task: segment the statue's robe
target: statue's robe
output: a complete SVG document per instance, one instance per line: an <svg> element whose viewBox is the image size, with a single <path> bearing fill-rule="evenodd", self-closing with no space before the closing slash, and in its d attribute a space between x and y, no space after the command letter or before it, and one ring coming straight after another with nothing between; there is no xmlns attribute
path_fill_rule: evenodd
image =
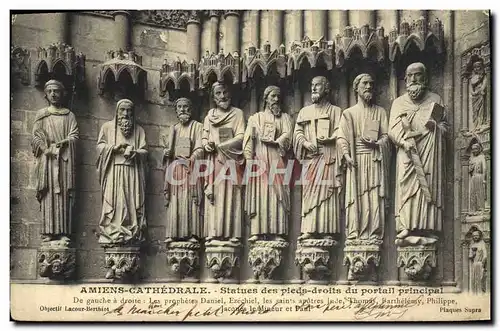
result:
<svg viewBox="0 0 500 331"><path fill-rule="evenodd" d="M469 161L469 172L470 176L469 185L469 211L479 211L485 209L486 195L486 174L487 170L486 165L486 160L484 155L482 153L476 156L471 155Z"/></svg>
<svg viewBox="0 0 500 331"><path fill-rule="evenodd" d="M203 145L211 141L216 144L215 152L206 153L206 160L214 169L204 180L204 192L206 197L213 194L213 203L205 198L204 209L204 236L224 239L235 238L241 238L242 218L242 192L241 179L244 161L242 143L245 131L245 123L243 110L233 107L226 111L222 111L215 108L210 110L204 121L202 140ZM234 137L220 144L219 137L219 128L230 128Z"/></svg>
<svg viewBox="0 0 500 331"><path fill-rule="evenodd" d="M276 117L270 110L266 110L255 114L249 118L243 142L244 158L257 160L258 166L263 166L265 170L260 176L249 178L246 186L245 209L250 219L250 235L266 234L271 235L286 235L288 231L288 219L290 211L290 198L289 183L285 183L283 174L276 174L271 178L272 166L282 171L287 166L288 158L287 156L291 146L293 130L292 119L288 114L284 113ZM275 130L274 140L279 144L268 144L261 141L261 137L264 133L264 127L266 123L273 123ZM246 172L250 171L248 162Z"/></svg>
<svg viewBox="0 0 500 331"><path fill-rule="evenodd" d="M304 142L308 141L318 146L317 141L317 119L329 120L329 136L336 136L342 112L340 108L329 103L322 106L314 104L301 109L298 115L294 130L293 149L296 156L303 164L302 174L304 179L302 189L302 212L301 233L307 233L330 234L339 233L339 222L340 208L339 201L342 184L342 172L340 166L340 157L335 142L324 145L319 153L315 155L304 147Z"/></svg>
<svg viewBox="0 0 500 331"><path fill-rule="evenodd" d="M444 105L439 95L427 91L420 102L416 103L406 94L397 98L392 105L389 124L389 137L397 147L396 166L395 209L396 231L399 232L403 230L413 231L417 230L442 231L443 173L444 162L443 155L444 142L443 137L443 130L436 125L435 130L431 131L425 127L430 108L433 102ZM422 133L414 138L417 151L415 155L420 159L425 177L425 182L419 176L414 162L409 154L402 148L402 142L408 138L408 133L403 126L402 117L405 113L412 130ZM427 198L422 186L422 182L426 183L430 194L430 199ZM445 115L443 115L441 123L445 121Z"/></svg>
<svg viewBox="0 0 500 331"><path fill-rule="evenodd" d="M165 170L164 193L169 202L167 206L166 238L187 238L193 236L201 237L201 202L203 198L203 190L201 178L190 178L193 171L193 167L197 165L196 161L203 157L203 150L201 142L203 125L197 121L191 120L185 125L178 123L171 127L170 133L174 146L168 146L172 151L174 161L169 160L165 162ZM179 155L181 152L179 148L179 138L184 139L189 139L190 143L190 156ZM168 178L168 176L172 176L172 180Z"/></svg>
<svg viewBox="0 0 500 331"><path fill-rule="evenodd" d="M72 212L75 200L75 144L79 134L76 120L74 114L65 108L59 109L48 107L37 111L33 127L32 149L36 159L35 172L37 198L40 203L42 225L41 234L55 236L71 234ZM67 138L70 142L63 147L57 148L55 144ZM56 155L48 156L43 153L46 148L51 149Z"/></svg>
<svg viewBox="0 0 500 331"><path fill-rule="evenodd" d="M473 74L470 80L470 102L472 111L473 121L473 125L475 129L482 127L488 119L486 105L487 107L487 95L486 97L487 89L487 83L488 83L486 75Z"/></svg>
<svg viewBox="0 0 500 331"><path fill-rule="evenodd" d="M118 128L116 119L105 123L100 130L97 147L98 153L97 168L102 194L102 212L99 224L100 228L100 234L99 243L106 245L118 245L137 244L144 240L144 230L146 226L145 203L145 191L147 156L147 146L144 129L135 123L133 132L127 139ZM136 154L133 158L125 159L123 153L113 153L113 147L123 143L131 145Z"/></svg>
<svg viewBox="0 0 500 331"><path fill-rule="evenodd" d="M369 108L365 108L359 105L344 110L340 121L337 141L339 150L343 154L348 154L357 164L356 168L346 169L345 180L345 206L346 232L347 238L364 240L373 239L383 239L384 232L386 199L388 195L388 185L390 154L390 142L387 134L388 128L388 120L385 109L375 105ZM380 145L375 148L366 145L360 140L364 133L366 118L379 122L379 135Z"/></svg>
<svg viewBox="0 0 500 331"><path fill-rule="evenodd" d="M473 293L481 293L486 292L486 276L486 272L488 253L485 242L482 239L481 241L472 243L469 249L470 269L470 291Z"/></svg>

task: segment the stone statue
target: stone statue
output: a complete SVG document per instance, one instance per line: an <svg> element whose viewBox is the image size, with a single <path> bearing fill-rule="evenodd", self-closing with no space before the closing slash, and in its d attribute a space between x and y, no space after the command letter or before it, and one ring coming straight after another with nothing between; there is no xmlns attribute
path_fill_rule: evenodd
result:
<svg viewBox="0 0 500 331"><path fill-rule="evenodd" d="M203 158L204 153L201 141L203 128L202 124L192 119L192 102L186 98L179 98L175 103L175 108L179 122L170 128L169 140L164 152L165 170L164 193L167 208L166 231L167 261L171 264L172 270L185 280L190 277L197 281L196 273L199 268L199 239L201 235L201 203L203 199L203 183L201 178L195 178L190 176L194 167L198 166L197 161Z"/></svg>
<svg viewBox="0 0 500 331"><path fill-rule="evenodd" d="M100 131L97 144L98 156L97 167L102 193L102 212L99 224L101 229L99 243L105 246L119 246L136 245L143 241L144 231L146 227L145 204L145 193L147 154L147 147L144 129L136 123L134 111L134 103L127 99L121 99L116 106L116 115L114 119L103 124Z"/></svg>
<svg viewBox="0 0 500 331"><path fill-rule="evenodd" d="M477 131L481 130L484 126L488 126L487 109L486 110L487 102L487 82L485 70L484 66L484 62L481 58L473 63L473 69L472 74L470 80L470 93L472 109L473 119L473 124L474 128L473 131Z"/></svg>
<svg viewBox="0 0 500 331"><path fill-rule="evenodd" d="M295 124L293 140L293 149L298 160L309 161L302 165L307 168L302 170L305 183L302 188L302 210L301 235L298 240L308 239L316 235L329 237L333 234L339 232L339 195L341 188L341 173L339 165L340 161L335 141L338 133L338 128L342 112L340 108L331 104L327 99L330 89L328 80L323 75L312 79L312 91L311 96L313 104L305 107L300 110Z"/></svg>
<svg viewBox="0 0 500 331"><path fill-rule="evenodd" d="M289 245L284 238L288 233L288 222L290 214L290 196L289 185L285 181L283 175L276 175L276 168L282 171L287 168L292 140L293 127L291 117L287 114L281 112L280 101L281 96L279 86L268 86L264 91L264 110L249 117L243 143L244 156L247 161L247 172L251 171L252 161L256 163L255 166L265 168L261 176L249 178L246 188L245 203L245 209L249 216L250 222L250 236L249 241L252 245L250 251L249 261L253 268L255 278L264 278L264 282L271 279L282 258L282 250ZM269 260L265 257L275 257Z"/></svg>
<svg viewBox="0 0 500 331"><path fill-rule="evenodd" d="M488 255L486 245L482 237L481 231L475 230L472 234L472 242L469 248L470 272L470 291L474 293L482 293L486 292L485 280Z"/></svg>
<svg viewBox="0 0 500 331"><path fill-rule="evenodd" d="M405 78L407 93L397 98L392 104L389 127L389 136L397 147L396 166L395 212L397 235L397 244L415 244L436 241L428 237L435 237L442 229L443 165L445 161L443 156L444 142L443 136L448 130L442 99L439 95L428 91L428 85L426 67L421 63L412 63L406 70Z"/></svg>
<svg viewBox="0 0 500 331"><path fill-rule="evenodd" d="M212 169L205 178L204 187L205 200L204 205L204 234L206 242L207 265L213 276L209 281L229 281L234 275L234 267L238 265L238 254L240 246L240 240L242 233L243 210L242 205L242 188L240 180L244 161L242 146L245 129L245 121L242 109L231 106L231 99L228 89L224 84L217 82L212 85L212 92L216 107L209 110L208 114L205 118L203 128L202 143L208 163L208 167Z"/></svg>
<svg viewBox="0 0 500 331"><path fill-rule="evenodd" d="M165 150L165 158L168 162L165 177L164 195L166 200L167 206L166 243L175 239L190 239L196 244L201 233L200 209L203 196L202 187L202 182L198 180L193 184L189 175L196 160L203 158L203 148L201 144L203 125L195 120L191 119L192 105L191 101L186 98L180 98L175 103L175 108L179 122L170 128L170 141ZM168 176L182 182L173 185ZM177 165L167 168L173 161L178 161Z"/></svg>
<svg viewBox="0 0 500 331"><path fill-rule="evenodd" d="M340 121L337 142L339 150L343 157L346 165L345 190L346 246L345 250L347 262L356 272L351 273L351 278L355 278L364 272L369 261L357 261L357 266L353 262L356 257L365 256L370 257L374 256L373 261L376 265L381 258L368 252L378 251L383 241L386 205L387 207L389 167L391 147L388 135L388 121L386 110L374 103L374 79L368 74L360 74L354 79L353 88L358 101L356 105L343 111Z"/></svg>
<svg viewBox="0 0 500 331"><path fill-rule="evenodd" d="M482 152L482 146L479 142L474 142L471 147L471 152L472 154L469 159L469 210L473 212L481 211L485 209L486 195L486 172L487 172L485 155Z"/></svg>
<svg viewBox="0 0 500 331"><path fill-rule="evenodd" d="M307 282L312 283L326 284L331 273L329 265L331 247L335 246L338 242L332 236L340 232L339 222L340 214L340 195L342 184L342 171L340 165L341 156L336 147L336 140L342 112L340 108L333 105L329 102L327 97L330 91L328 80L321 75L312 79L311 86L311 96L313 104L302 108L298 114L294 130L293 149L297 159L302 163L302 197L301 234L298 239L295 262L308 277Z"/></svg>
<svg viewBox="0 0 500 331"><path fill-rule="evenodd" d="M72 213L75 200L75 143L79 135L77 123L75 116L71 111L63 106L63 100L65 93L63 84L56 80L49 80L45 85L45 97L49 103L48 107L38 110L33 126L32 148L36 161L35 168L36 190L36 197L40 204L40 217L42 221L42 246L50 250L54 248L66 249L69 247L72 228ZM45 265L41 271L41 276L55 277L64 274L64 279L74 271L74 253L66 252L61 252L64 268L51 271L53 263L52 259L46 259L40 264ZM48 257L52 255L47 253L42 257Z"/></svg>

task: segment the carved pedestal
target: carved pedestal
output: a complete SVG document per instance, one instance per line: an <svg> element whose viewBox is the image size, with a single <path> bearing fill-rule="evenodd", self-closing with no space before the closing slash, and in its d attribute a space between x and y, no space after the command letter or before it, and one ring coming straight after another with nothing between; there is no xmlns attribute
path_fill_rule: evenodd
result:
<svg viewBox="0 0 500 331"><path fill-rule="evenodd" d="M295 264L299 265L304 273L307 275L307 283L318 284L328 284L329 280L328 279L331 274L329 263L330 257L330 252L333 247L337 245L336 241L332 239L306 239L298 242L298 246L296 251Z"/></svg>
<svg viewBox="0 0 500 331"><path fill-rule="evenodd" d="M206 280L206 282L213 283L238 283L239 264L241 244L236 242L213 240L205 243L206 264L210 274L210 278Z"/></svg>
<svg viewBox="0 0 500 331"><path fill-rule="evenodd" d="M276 279L277 277L277 271L280 267L283 255L283 251L290 245L284 241L271 241L259 240L252 244L250 249L248 261L253 270L253 278L247 282L254 283L280 283L281 281Z"/></svg>
<svg viewBox="0 0 500 331"><path fill-rule="evenodd" d="M344 254L345 252L344 265L348 266L348 274L347 279L350 281L367 281L376 282L378 281L378 277L377 273L380 262L380 247L382 244L382 240L349 240L345 242Z"/></svg>
<svg viewBox="0 0 500 331"><path fill-rule="evenodd" d="M423 283L429 280L436 266L436 243L427 245L405 246L397 248L398 256L397 263L407 276L409 281L413 283Z"/></svg>
<svg viewBox="0 0 500 331"><path fill-rule="evenodd" d="M199 282L199 256L200 244L195 242L187 241L176 241L174 242L170 242L166 244L167 260L167 264L171 266L172 271L176 274L179 280L185 282Z"/></svg>
<svg viewBox="0 0 500 331"><path fill-rule="evenodd" d="M130 280L134 279L138 276L141 265L140 248L139 246L133 246L129 247L117 247L105 248L105 263L108 270L106 274L106 279L124 280Z"/></svg>
<svg viewBox="0 0 500 331"><path fill-rule="evenodd" d="M53 280L62 280L71 278L74 273L76 265L76 250L65 245L61 245L60 241L54 240L56 241L43 242L39 250L37 255L39 275L42 277L46 277Z"/></svg>

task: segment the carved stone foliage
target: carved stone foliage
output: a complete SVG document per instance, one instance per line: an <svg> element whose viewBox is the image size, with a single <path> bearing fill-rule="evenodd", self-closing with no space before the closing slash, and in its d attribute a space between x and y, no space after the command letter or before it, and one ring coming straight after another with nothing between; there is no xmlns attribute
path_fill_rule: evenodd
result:
<svg viewBox="0 0 500 331"><path fill-rule="evenodd" d="M425 51L430 44L434 46L437 54L441 54L445 51L444 44L444 31L442 22L437 18L432 22L427 22L427 18L421 17L411 23L405 21L401 22L399 29L393 28L389 34L389 57L390 61L395 62L398 52L403 55L407 52L411 43L414 43L420 51Z"/></svg>
<svg viewBox="0 0 500 331"><path fill-rule="evenodd" d="M106 55L106 61L100 65L100 71L98 77L98 92L101 96L106 91L112 88L109 83L110 81L114 83L116 88L121 88L125 89L124 94L127 94L128 90L137 90L142 88L144 92L147 88L147 72L142 66L142 58L132 51L128 52L124 52L122 49L117 51L108 51Z"/></svg>
<svg viewBox="0 0 500 331"><path fill-rule="evenodd" d="M49 79L56 79L61 81L67 89L72 86L77 87L83 83L85 76L85 57L82 53L76 54L74 48L64 43L55 43L46 48L38 47L38 55L35 67L35 82L36 86L43 86Z"/></svg>
<svg viewBox="0 0 500 331"><path fill-rule="evenodd" d="M190 281L195 282L199 281L198 275L199 271L199 256L200 244L189 241L168 242L166 246L167 256L167 263L178 277L182 281Z"/></svg>
<svg viewBox="0 0 500 331"><path fill-rule="evenodd" d="M233 54L227 54L225 57L222 48L218 54L213 53L210 55L208 50L201 60L199 66L199 70L200 88L207 88L210 83L210 76L215 74L217 81L224 81L225 74L231 76L231 83L238 84L240 80L240 58L237 52Z"/></svg>
<svg viewBox="0 0 500 331"><path fill-rule="evenodd" d="M290 245L284 241L270 241L260 240L253 243L250 249L248 261L252 268L254 279L250 282L272 283L279 282L278 278L277 271L281 265L284 250Z"/></svg>
<svg viewBox="0 0 500 331"><path fill-rule="evenodd" d="M332 248L338 244L334 239L306 239L298 242L297 250L296 251L295 264L300 266L302 271L307 277L306 282L314 284L327 284L329 276L331 275L330 256Z"/></svg>
<svg viewBox="0 0 500 331"><path fill-rule="evenodd" d="M262 50L257 48L252 44L246 51L243 57L243 67L242 82L244 83L249 79L254 77L254 74L257 67L261 68L265 77L274 65L281 79L286 77L286 53L285 46L281 45L278 49L271 51L271 46L269 42L266 42L263 46Z"/></svg>
<svg viewBox="0 0 500 331"><path fill-rule="evenodd" d="M74 248L64 247L51 247L50 244L45 243L38 251L37 255L39 276L55 280L63 280L72 278L74 274L76 266L76 251Z"/></svg>
<svg viewBox="0 0 500 331"><path fill-rule="evenodd" d="M364 25L360 28L349 26L345 27L342 35L337 35L335 45L336 67L343 67L345 61L349 59L356 49L359 49L364 59L370 58L373 50L375 56L375 60L379 63L383 63L385 59L386 45L386 40L383 27L375 29L370 28L369 25Z"/></svg>
<svg viewBox="0 0 500 331"><path fill-rule="evenodd" d="M210 274L210 278L206 280L206 282L213 283L238 283L240 260L240 253L241 247L240 243L228 241L211 240L205 244L206 264Z"/></svg>
<svg viewBox="0 0 500 331"><path fill-rule="evenodd" d="M192 16L191 11L185 10L141 10L134 13L133 17L135 21L144 24L148 24L158 26L165 28L170 28L186 30L187 23Z"/></svg>
<svg viewBox="0 0 500 331"><path fill-rule="evenodd" d="M168 91L169 95L173 95L174 90L178 90L181 89L181 82L186 81L189 87L189 91L194 91L197 86L196 76L197 70L197 65L193 62L189 63L185 60L181 62L181 61L178 57L177 60L171 63L170 63L165 59L160 72L160 96L164 97Z"/></svg>
<svg viewBox="0 0 500 331"><path fill-rule="evenodd" d="M375 282L378 280L377 273L380 262L380 247L384 241L381 240L349 240L345 242L344 254L345 252L344 265L348 266L348 275L347 279L350 281L371 281Z"/></svg>
<svg viewBox="0 0 500 331"><path fill-rule="evenodd" d="M26 49L19 47L11 46L11 73L12 77L18 78L22 84L26 85L30 84L31 60L31 56L30 52Z"/></svg>
<svg viewBox="0 0 500 331"><path fill-rule="evenodd" d="M138 271L140 270L141 266L140 247L114 247L110 248L105 248L105 263L107 270L105 277L106 279L110 279L126 281L134 279L138 277Z"/></svg>
<svg viewBox="0 0 500 331"><path fill-rule="evenodd" d="M428 281L436 266L436 248L435 244L430 244L428 245L406 246L397 248L398 255L397 262L398 266L400 266L410 281L421 282Z"/></svg>
<svg viewBox="0 0 500 331"><path fill-rule="evenodd" d="M315 68L319 66L324 66L327 70L331 70L333 67L333 63L334 41L325 41L321 38L315 41L306 36L301 42L292 42L288 55L287 75L290 76L294 71L299 69L304 58L306 58L312 68Z"/></svg>

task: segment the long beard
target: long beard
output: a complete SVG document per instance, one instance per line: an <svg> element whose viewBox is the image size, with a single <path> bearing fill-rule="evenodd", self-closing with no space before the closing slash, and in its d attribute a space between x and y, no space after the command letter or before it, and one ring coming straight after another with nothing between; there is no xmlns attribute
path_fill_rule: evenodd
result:
<svg viewBox="0 0 500 331"><path fill-rule="evenodd" d="M279 117L281 114L281 110L278 103L272 103L274 104L269 104L268 108L272 113L275 116Z"/></svg>
<svg viewBox="0 0 500 331"><path fill-rule="evenodd" d="M425 84L419 83L411 83L406 86L406 87L408 94L412 100L416 100L420 98L423 94L424 93L426 88Z"/></svg>
<svg viewBox="0 0 500 331"><path fill-rule="evenodd" d="M230 100L227 100L223 101L217 100L216 103L218 107L223 109L225 110L229 109L230 105Z"/></svg>
<svg viewBox="0 0 500 331"><path fill-rule="evenodd" d="M127 138L131 136L133 132L133 130L134 124L132 118L122 117L118 119L118 125L120 128L120 130L124 136L125 137Z"/></svg>
<svg viewBox="0 0 500 331"><path fill-rule="evenodd" d="M360 95L360 96L366 103L371 104L373 100L373 92L367 91L366 91L361 94Z"/></svg>
<svg viewBox="0 0 500 331"><path fill-rule="evenodd" d="M188 115L182 114L178 116L178 118L181 124L185 124L189 122L190 118L190 116Z"/></svg>
<svg viewBox="0 0 500 331"><path fill-rule="evenodd" d="M323 95L319 93L314 93L314 91L311 95L311 99L314 104L318 103L323 99Z"/></svg>

